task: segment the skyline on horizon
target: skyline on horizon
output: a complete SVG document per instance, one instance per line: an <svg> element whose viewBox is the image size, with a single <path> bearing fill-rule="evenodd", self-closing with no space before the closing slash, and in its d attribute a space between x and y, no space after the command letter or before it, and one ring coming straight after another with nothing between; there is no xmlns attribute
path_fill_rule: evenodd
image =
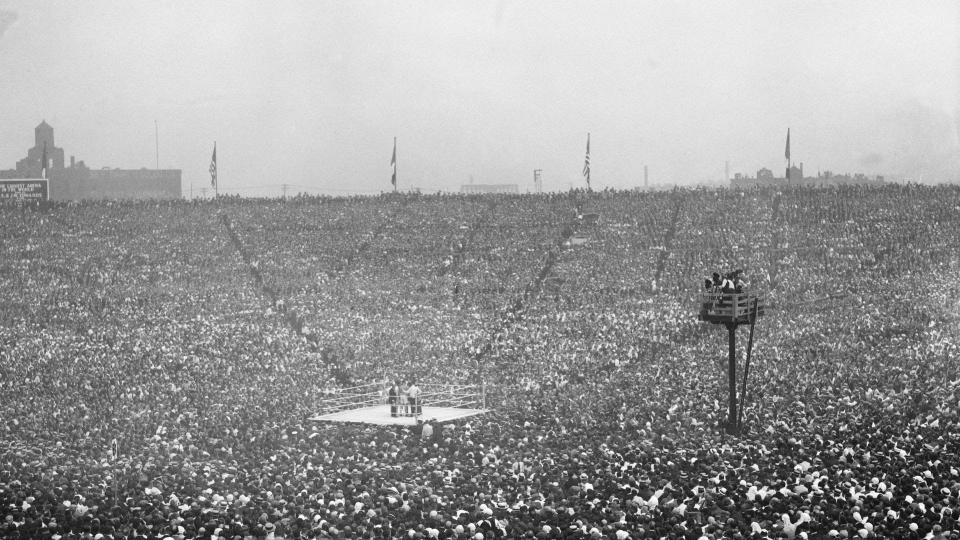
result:
<svg viewBox="0 0 960 540"><path fill-rule="evenodd" d="M777 176L773 169L762 167L755 172L731 171L725 166L724 177L703 179L679 184L675 182L648 183L645 178L645 183L618 189L640 189L645 187L656 188L683 186L720 186L728 184L733 180L748 180L758 178L762 172L771 173L775 179L783 180L785 176ZM320 192L309 187L293 184L269 184L261 186L256 186L227 193L252 197L291 196L301 193L315 194ZM791 163L790 169L798 171L800 178L809 178L851 177L864 176L871 180L880 179L892 182L918 182L922 183L922 179L896 176L889 178L882 174L867 175L858 171L834 171L829 169L817 170L816 175L806 173L803 162ZM183 197L190 198L212 196L216 191L214 176L217 168L216 161L216 142L214 142L213 154L208 169L211 175L211 186L183 186ZM476 183L472 175L468 182L449 188L444 188L437 191L448 193L459 192L463 186L476 185L502 186L507 185L520 187L518 193L536 193L536 183L526 186L513 182L486 184ZM566 189L561 186L553 190L544 190L544 192L560 192L586 187L569 183ZM375 194L395 191L391 189L375 191L358 191L357 194ZM76 157L65 152L64 167L74 166L65 156ZM411 186L399 191L422 191L419 186ZM89 168L83 159L76 160L76 166ZM44 125L55 130L44 118L37 127ZM391 167L396 163L395 147L391 159ZM123 170L118 167L103 166L102 169ZM0 172L14 172L14 170L0 167ZM142 167L138 170L157 170L150 167ZM28 150L35 150L40 147L36 144ZM66 151L63 147L56 146L53 148ZM258 192L258 190L273 190L270 192ZM15 175L8 178L21 179ZM606 187L617 189L615 185ZM645 177L647 172L645 165L644 170ZM584 172L589 166L585 165ZM181 170L174 167L167 168ZM394 180L392 176L391 188Z"/></svg>
<svg viewBox="0 0 960 540"><path fill-rule="evenodd" d="M649 166L651 185L689 185L725 179L725 168L752 176L760 167L782 172L784 135L791 128L793 160L807 169L952 183L960 179L960 6L950 2L819 2L807 4L732 0L710 5L679 1L657 6L623 2L408 2L283 2L271 6L250 2L158 5L144 1L131 3L0 0L0 67L7 104L0 116L6 128L0 136L0 168L11 168L32 144L32 129L43 119L56 129L58 145L91 167L154 168L158 122L160 167L183 169L183 193L209 185L209 154L217 140L220 192L279 195L281 183L319 194L390 192L392 138L397 137L399 189L458 191L461 184L519 184L521 191L533 190L533 169L541 169L545 192L583 186L584 142L590 132L593 189L643 187L643 166Z"/></svg>

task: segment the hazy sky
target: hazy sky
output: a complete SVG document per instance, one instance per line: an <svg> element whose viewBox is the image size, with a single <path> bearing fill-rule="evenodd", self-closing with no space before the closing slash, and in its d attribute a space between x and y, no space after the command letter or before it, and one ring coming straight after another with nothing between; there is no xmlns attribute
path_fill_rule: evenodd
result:
<svg viewBox="0 0 960 540"><path fill-rule="evenodd" d="M237 1L209 2L0 0L0 168L12 168L33 144L33 128L44 118L56 129L56 144L92 167L155 167L154 121L158 121L160 167L183 169L184 193L209 185L208 165L214 140L218 141L221 191L278 196L282 182L296 191L339 193L390 190L392 139L398 137L400 188L457 189L464 183L519 183L524 191L532 187L532 170L542 168L545 190L581 186L586 134L590 131L594 187L642 185L644 163L650 167L651 183L686 183L722 179L726 159L733 170L753 174L760 166L782 171L785 133L790 126L794 161L803 161L808 175L817 169L907 176L925 181L960 181L960 4L955 0L931 1L546 1Z"/></svg>

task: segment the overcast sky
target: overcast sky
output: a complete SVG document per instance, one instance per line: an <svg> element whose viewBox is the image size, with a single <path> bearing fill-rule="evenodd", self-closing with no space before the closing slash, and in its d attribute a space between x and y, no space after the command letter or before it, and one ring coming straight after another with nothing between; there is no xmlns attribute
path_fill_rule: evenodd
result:
<svg viewBox="0 0 960 540"><path fill-rule="evenodd" d="M727 159L734 173L784 168L784 134L791 127L792 155L808 175L824 170L905 176L927 182L960 180L960 11L958 1L581 1L237 1L209 2L0 0L0 168L12 168L33 144L33 129L43 118L55 128L56 144L92 167L155 167L155 120L159 127L159 166L183 169L184 193L209 185L208 164L216 140L222 191L278 196L283 182L293 191L339 193L390 190L392 139L397 136L400 188L457 190L462 183L516 183L531 189L534 168L542 169L545 190L581 186L586 134L590 132L594 188L641 186L646 163L653 183L688 183L722 180Z"/></svg>

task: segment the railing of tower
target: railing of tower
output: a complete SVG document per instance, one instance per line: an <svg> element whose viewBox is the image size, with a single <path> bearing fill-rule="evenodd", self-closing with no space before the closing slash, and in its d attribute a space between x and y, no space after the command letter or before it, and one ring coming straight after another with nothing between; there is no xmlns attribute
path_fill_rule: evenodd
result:
<svg viewBox="0 0 960 540"><path fill-rule="evenodd" d="M764 315L765 305L765 295L758 291L746 291L739 293L729 293L706 291L699 294L698 300L700 307L699 320L714 323L736 323L741 324L750 322L756 317Z"/></svg>

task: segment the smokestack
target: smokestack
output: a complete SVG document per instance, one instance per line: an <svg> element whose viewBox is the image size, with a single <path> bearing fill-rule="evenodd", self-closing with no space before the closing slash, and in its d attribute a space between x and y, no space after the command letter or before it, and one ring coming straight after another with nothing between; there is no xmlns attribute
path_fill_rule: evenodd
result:
<svg viewBox="0 0 960 540"><path fill-rule="evenodd" d="M648 166L644 164L644 188L648 187Z"/></svg>

